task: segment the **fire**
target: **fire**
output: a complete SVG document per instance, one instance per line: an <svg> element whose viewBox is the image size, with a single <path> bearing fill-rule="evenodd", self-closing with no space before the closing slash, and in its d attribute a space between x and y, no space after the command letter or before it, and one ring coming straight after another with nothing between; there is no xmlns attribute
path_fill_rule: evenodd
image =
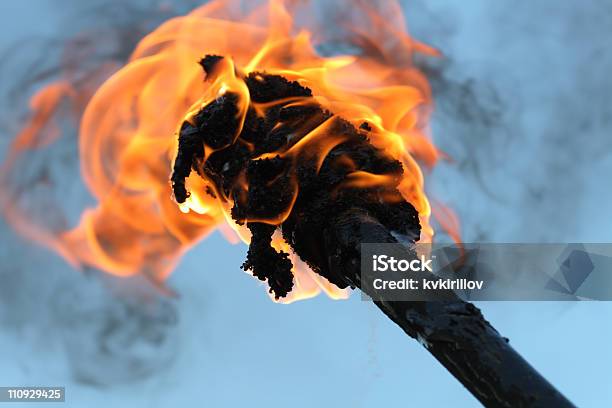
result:
<svg viewBox="0 0 612 408"><path fill-rule="evenodd" d="M85 210L77 226L69 230L51 232L34 223L9 199L1 200L5 216L19 232L55 250L77 267L90 266L122 277L142 273L161 287L184 253L217 228L232 242L249 240L248 230L232 222L227 204L204 193L210 185L192 172L186 183L191 194L181 206L173 201L168 177L177 149L177 130L184 120L190 121L201 108L219 96L232 93L239 95L238 114L242 119L250 102L248 89L236 73L264 72L283 76L312 90L316 102L355 125L367 122L372 129L371 143L403 163L405 172L399 186L402 195L418 209L422 226L421 242L429 242L435 234L430 224L430 208L419 163L432 167L440 156L430 139L428 125L432 104L428 81L412 62L414 53L437 55L435 50L408 36L399 4L389 1L380 2L356 1L336 8L347 15L335 15L310 2L271 0L265 4L247 7L235 0L216 0L196 9L188 15L171 19L142 39L133 52L127 64L104 82L90 98L80 123L79 144L82 177L98 203L96 207ZM32 99L32 120L14 141L2 171L7 174L17 157L45 145L37 135L52 125L51 117L63 95L79 94L78 85L59 82L47 86ZM296 286L285 302L311 297L323 291L333 298L345 298L348 294L313 273L291 252ZM324 138L326 122L284 154L291 156L304 155L321 165L326 155L342 138ZM204 81L199 61L205 54L227 55L212 74L212 80ZM385 176L356 171L347 182L357 187L386 182ZM329 43L351 48L345 55L325 56L321 50ZM279 235L273 239L274 248L291 251ZM222 146L205 146L206 155ZM265 112L266 104L255 104L256 109ZM283 103L307 103L298 99Z"/></svg>

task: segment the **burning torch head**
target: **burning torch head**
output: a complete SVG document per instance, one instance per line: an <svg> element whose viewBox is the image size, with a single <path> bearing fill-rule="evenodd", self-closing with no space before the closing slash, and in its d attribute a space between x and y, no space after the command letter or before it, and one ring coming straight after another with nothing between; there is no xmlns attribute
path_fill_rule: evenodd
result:
<svg viewBox="0 0 612 408"><path fill-rule="evenodd" d="M216 84L214 97L190 110L180 129L177 153L171 179L175 200L182 205L191 197L185 182L192 170L206 181L206 193L217 199L224 208L230 209L231 217L237 224L247 226L251 233L249 251L243 267L261 280L266 280L276 299L286 296L293 287L292 263L286 252L276 250L271 246L272 236L279 228L286 242L314 271L342 289L351 284L343 276L322 267L316 247L321 244L317 237L334 216L353 208L365 210L391 230L417 239L420 231L418 213L397 189L403 173L402 164L370 143L368 135L374 130L367 122L360 123L358 127L322 108L309 89L281 76L257 72L242 74L236 70L231 60L217 56L207 56L201 62L207 80Z"/></svg>

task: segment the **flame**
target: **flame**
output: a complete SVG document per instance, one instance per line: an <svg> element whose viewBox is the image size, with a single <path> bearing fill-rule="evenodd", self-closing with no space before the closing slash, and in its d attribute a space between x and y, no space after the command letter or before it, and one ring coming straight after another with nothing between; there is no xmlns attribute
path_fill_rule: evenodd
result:
<svg viewBox="0 0 612 408"><path fill-rule="evenodd" d="M187 187L192 193L180 207L172 200L168 175L177 149L176 132L183 120L190 120L197 111L215 98L228 92L240 95L238 106L242 119L250 102L247 88L236 73L263 72L282 75L312 89L316 102L355 125L367 122L372 129L370 142L403 163L405 172L399 184L400 193L419 211L422 228L421 242L430 242L434 233L429 221L431 212L419 163L431 168L441 156L429 138L428 124L432 106L430 90L426 77L411 63L414 53L437 55L435 50L411 38L407 33L401 9L396 2L354 1L331 10L328 3L271 0L264 4L247 6L236 0L216 0L196 9L188 15L170 19L141 40L125 65L101 85L89 100L80 123L79 148L82 178L97 201L97 206L84 211L77 226L71 229L52 232L36 224L8 198L1 201L6 218L19 232L57 251L77 267L94 267L115 275L128 276L141 273L161 286L186 251L217 228L232 242L249 240L249 231L230 220L228 206L204 193L211 185L193 172L187 180ZM79 84L58 82L46 87L31 100L32 118L12 145L2 171L6 175L19 156L30 150L39 149L52 142L54 138L40 136L53 124L51 118L62 97L79 94ZM345 298L348 294L311 272L290 250L279 235L274 237L273 246L290 253L295 267L295 289L284 302L311 297L323 291L333 298ZM331 118L302 139L284 154L317 161L319 168L327 154L342 138L320 138ZM197 63L204 54L228 56L206 83ZM384 176L355 171L347 181L356 187L389 182ZM353 50L343 55L324 56L321 49L330 44L339 44ZM258 111L265 112L266 104L255 104ZM298 99L284 103L308 103ZM272 222L279 223L288 212ZM207 145L205 152L215 151Z"/></svg>

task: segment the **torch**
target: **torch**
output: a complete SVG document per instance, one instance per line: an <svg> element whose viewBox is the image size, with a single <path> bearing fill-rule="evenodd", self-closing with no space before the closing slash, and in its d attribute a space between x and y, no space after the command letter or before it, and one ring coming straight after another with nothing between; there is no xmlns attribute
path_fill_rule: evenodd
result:
<svg viewBox="0 0 612 408"><path fill-rule="evenodd" d="M339 288L358 288L377 300L375 290L361 282L361 243L398 243L398 235L406 242L416 243L421 231L418 212L400 192L398 186L406 170L399 161L371 143L377 131L375 124L365 121L357 127L322 107L313 97L311 90L282 76L258 72L243 73L230 58L210 55L200 61L210 87L210 93L189 110L180 128L177 151L171 179L174 196L180 206L189 207L192 192L186 181L193 171L203 182L198 187L228 210L234 222L249 229L251 235L247 258L242 267L268 285L271 294L277 299L285 297L293 288L292 262L287 252L275 248L272 244L274 233L280 233L286 243L317 274ZM482 315L479 309L449 290L444 292L442 301L396 301L374 300L378 308L410 336L418 341L486 407L569 407L574 406L519 355ZM406 257L415 257L414 252L406 248Z"/></svg>
<svg viewBox="0 0 612 408"><path fill-rule="evenodd" d="M6 219L21 233L63 255L74 267L93 267L118 276L143 275L160 287L185 251L228 219L249 237L249 249L243 268L267 284L274 299L290 299L297 279L296 256L313 271L319 290L362 289L392 321L427 348L481 403L493 407L564 407L573 405L531 367L485 319L475 305L462 301L451 291L443 292L443 302L402 302L379 300L375 291L362 282L360 272L361 243L415 242L421 237L431 238L430 210L417 160L433 166L438 152L425 135L430 94L426 79L412 63L413 54L438 55L436 50L407 36L400 6L395 2L352 1L344 7L335 2L323 2L325 18L317 19L305 2L270 1L268 7L242 8L248 2L213 0L187 15L171 19L140 41L127 63L92 94L93 85L78 78L49 85L33 98L34 118L11 146L5 170L22 161L22 154L46 145L54 137L44 136L61 101L67 96L83 104L79 130L80 163L84 181L98 203L83 213L77 226L68 230L43 228L11 198L0 203ZM316 47L338 44L357 50L346 55L320 56ZM216 53L201 60L207 83L203 85L195 63L204 49ZM178 122L178 142L170 137ZM173 166L170 186L166 171ZM179 208L170 200L171 189ZM406 258L415 255L406 248ZM291 16L300 16L298 25Z"/></svg>

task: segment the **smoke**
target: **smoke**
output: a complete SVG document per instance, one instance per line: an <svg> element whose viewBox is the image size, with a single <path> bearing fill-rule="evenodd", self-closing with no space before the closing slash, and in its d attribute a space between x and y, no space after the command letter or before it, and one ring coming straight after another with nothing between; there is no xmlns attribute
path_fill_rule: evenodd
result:
<svg viewBox="0 0 612 408"><path fill-rule="evenodd" d="M607 185L612 169L612 108L608 95L612 85L612 56L606 52L612 31L612 5L594 0L562 3L551 0L532 2L458 2L404 1L410 30L421 41L439 47L445 57L420 61L430 78L436 103L432 129L437 144L453 159L425 179L430 189L459 213L465 241L610 241L612 196ZM141 282L118 281L91 270L79 275L58 258L21 239L0 220L0 345L6 341L12 369L3 366L4 375L22 379L41 368L31 357L32 350L44 354L65 356L67 377L98 386L143 379L175 362L179 313L176 301L159 297ZM32 37L3 51L0 66L0 76L11 79L0 86L0 150L5 150L26 119L28 98L43 85L61 78L76 84L101 82L125 61L137 41L156 24L193 6L192 1L55 0L53 7L62 11L56 37ZM25 161L10 176L14 188L35 186L20 192L21 203L33 209L32 214L52 229L64 229L92 198L78 181L77 119L92 89L82 88L81 100L67 99L61 108L70 113L66 121L57 124L61 138ZM526 316L513 311L523 328ZM579 363L580 350L571 353ZM588 321L587 316L576 314L577 319ZM597 319L609 317L600 310ZM63 371L51 378L63 378Z"/></svg>
<svg viewBox="0 0 612 408"><path fill-rule="evenodd" d="M612 195L602 189L603 175L612 172L612 111L608 95L612 82L608 73L612 68L612 56L605 52L612 30L612 7L604 2L595 1L561 4L549 0L519 5L508 2L473 2L454 8L444 1L424 2L404 2L412 33L421 40L440 48L445 57L441 60L427 60L422 63L431 80L436 106L433 122L433 131L436 144L451 157L451 161L438 167L430 179L430 187L437 196L444 197L457 212L461 221L464 241L594 241L611 239L608 231L612 221L608 208ZM600 222L593 226L593 217ZM595 214L587 209L596 208Z"/></svg>
<svg viewBox="0 0 612 408"><path fill-rule="evenodd" d="M57 0L53 6L65 11L60 17L57 37L27 38L27 48L18 43L4 50L0 66L0 75L13 81L5 81L0 89L0 128L3 151L26 124L28 101L40 88L51 83L67 84L71 91L61 95L61 102L51 116L54 128L39 134L31 132L43 149L30 150L27 155L17 155L17 160L10 172L3 171L3 204L27 209L27 215L50 231L64 230L75 223L83 208L92 200L79 178L78 129L79 119L88 100L98 86L126 61L137 42L148 32L160 23L192 6L189 1L165 3L157 1L128 2L111 0L101 0L84 3L72 0ZM0 231L3 243L0 254L3 266L0 270L0 323L7 338L15 336L28 348L66 357L68 375L76 381L92 385L105 386L143 379L172 363L176 354L178 313L175 300L163 297L141 279L119 279L91 270L76 272L62 261L19 237L1 220ZM16 369L24 374L35 369L33 359L23 358ZM8 196L16 202L6 203Z"/></svg>

